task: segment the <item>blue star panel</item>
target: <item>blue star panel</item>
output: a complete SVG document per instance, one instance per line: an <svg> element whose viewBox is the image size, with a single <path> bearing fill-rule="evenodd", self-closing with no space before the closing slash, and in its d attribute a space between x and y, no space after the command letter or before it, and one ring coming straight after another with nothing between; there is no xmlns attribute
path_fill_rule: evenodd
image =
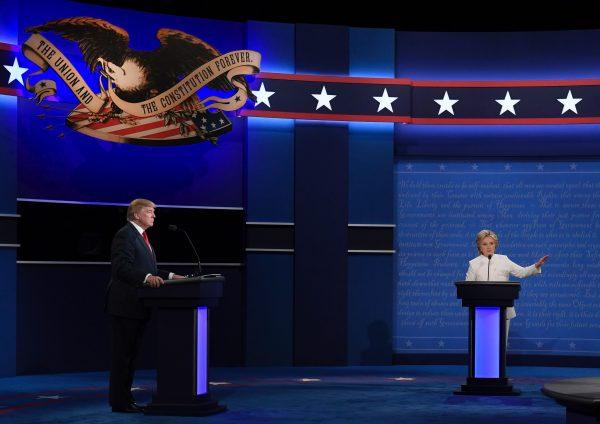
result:
<svg viewBox="0 0 600 424"><path fill-rule="evenodd" d="M254 116L304 119L413 123L418 124L523 124L600 123L600 79L545 81L490 81L484 82L454 81L415 81L407 79L363 78L276 74L261 74L253 85L253 90L258 90L263 83L265 91L272 92L268 99L269 104L260 101L253 110L244 111L245 115ZM327 98L321 96L324 86L327 94L336 96Z"/></svg>
<svg viewBox="0 0 600 424"><path fill-rule="evenodd" d="M253 111L245 111L244 114L252 116L279 117L305 119L364 121L409 122L411 88L406 82L391 79L338 77L323 77L277 74L263 74L261 78L253 83L253 90L258 90L262 81L266 90L275 93L269 97L270 108L263 103L257 105ZM398 97L392 104L393 112L385 108L378 112L379 102L373 97L382 97L385 88L389 97ZM320 95L324 86L327 94L336 96L329 101L330 109L322 105L317 111L319 101L313 95Z"/></svg>
<svg viewBox="0 0 600 424"><path fill-rule="evenodd" d="M14 77L18 74L12 73L6 67L11 68L14 64L15 59L19 50L20 49L16 46L8 44L0 43L0 94L17 95L21 95L23 91L23 87L17 79L13 79L9 84L10 77ZM22 59L19 63L20 67L24 67Z"/></svg>

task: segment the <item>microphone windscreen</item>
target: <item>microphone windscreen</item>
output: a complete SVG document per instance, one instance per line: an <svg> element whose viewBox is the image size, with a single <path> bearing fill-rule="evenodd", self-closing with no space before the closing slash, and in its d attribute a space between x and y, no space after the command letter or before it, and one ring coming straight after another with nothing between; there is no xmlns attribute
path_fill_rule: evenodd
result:
<svg viewBox="0 0 600 424"><path fill-rule="evenodd" d="M488 258L490 261L493 255L491 254L490 255L489 253Z"/></svg>

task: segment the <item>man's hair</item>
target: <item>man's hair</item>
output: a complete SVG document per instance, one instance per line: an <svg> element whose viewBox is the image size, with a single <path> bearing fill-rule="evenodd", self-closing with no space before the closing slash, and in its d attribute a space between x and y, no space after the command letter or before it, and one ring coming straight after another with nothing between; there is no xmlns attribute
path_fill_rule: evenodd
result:
<svg viewBox="0 0 600 424"><path fill-rule="evenodd" d="M156 206L152 201L145 199L136 199L131 202L128 207L127 214L127 220L131 221L135 220L135 213L138 213L142 208L146 207L150 207L155 208Z"/></svg>

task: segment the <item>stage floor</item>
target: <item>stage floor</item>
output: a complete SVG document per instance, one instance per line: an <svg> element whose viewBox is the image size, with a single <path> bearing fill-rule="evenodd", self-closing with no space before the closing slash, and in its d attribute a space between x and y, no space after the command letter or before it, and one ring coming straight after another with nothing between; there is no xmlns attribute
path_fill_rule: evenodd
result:
<svg viewBox="0 0 600 424"><path fill-rule="evenodd" d="M218 401L228 407L228 412L209 417L164 417L111 413L107 403L107 372L25 376L0 379L0 422L23 424L40 423L206 423L231 423L235 422L268 423L345 422L457 424L565 423L565 409L539 391L544 384L557 379L587 377L600 377L600 369L545 367L509 367L507 372L523 395L516 397L453 396L452 391L465 381L466 366L390 366L386 367L252 368L222 368L210 370L211 391ZM154 385L154 371L139 371L135 383L137 400L142 403L149 402Z"/></svg>

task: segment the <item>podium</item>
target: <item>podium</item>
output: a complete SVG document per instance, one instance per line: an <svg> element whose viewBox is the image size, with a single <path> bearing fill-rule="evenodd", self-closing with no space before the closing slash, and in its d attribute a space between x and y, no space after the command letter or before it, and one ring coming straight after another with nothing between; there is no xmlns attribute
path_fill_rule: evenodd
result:
<svg viewBox="0 0 600 424"><path fill-rule="evenodd" d="M166 280L164 285L158 288L143 287L138 289L138 296L145 306L157 308L158 339L157 390L144 413L150 415L203 416L218 413L226 410L226 406L220 404L209 394L208 379L208 349L209 309L217 306L223 294L224 277L219 275L204 276L174 280Z"/></svg>
<svg viewBox="0 0 600 424"><path fill-rule="evenodd" d="M490 281L482 282L467 281L454 283L457 289L457 298L462 300L462 307L469 307L469 359L467 383L453 393L461 395L519 395L520 391L513 388L512 384L506 376L506 327L505 316L506 308L514 305L514 300L518 298L521 284L517 282L498 282Z"/></svg>

